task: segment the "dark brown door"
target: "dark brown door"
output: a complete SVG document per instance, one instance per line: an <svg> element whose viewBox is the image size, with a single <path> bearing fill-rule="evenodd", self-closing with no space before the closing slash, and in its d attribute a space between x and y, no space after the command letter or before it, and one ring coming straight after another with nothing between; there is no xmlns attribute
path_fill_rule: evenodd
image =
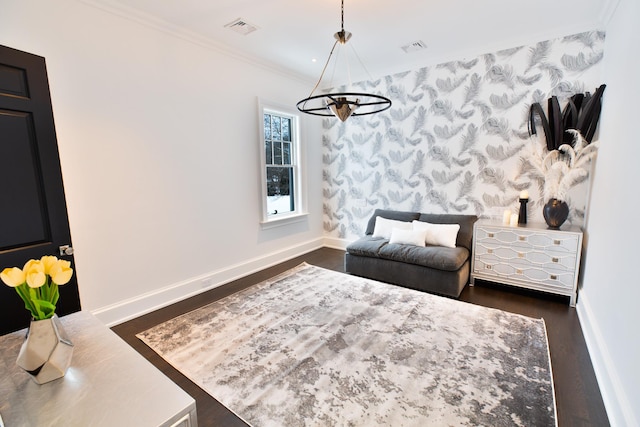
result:
<svg viewBox="0 0 640 427"><path fill-rule="evenodd" d="M39 258L44 255L55 255L73 262L73 255L61 256L59 246L71 245L71 240L56 137L45 62L44 58L0 45L0 269L16 266L22 267L27 260ZM15 290L0 282L0 334L26 327L30 319L30 315ZM60 297L56 311L60 316L79 310L80 306L77 284L77 275L75 271L72 280L60 288Z"/></svg>

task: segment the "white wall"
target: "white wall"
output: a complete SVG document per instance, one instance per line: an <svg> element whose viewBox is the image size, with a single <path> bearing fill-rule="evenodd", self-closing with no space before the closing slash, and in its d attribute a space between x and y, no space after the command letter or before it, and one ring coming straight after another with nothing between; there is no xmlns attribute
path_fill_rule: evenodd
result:
<svg viewBox="0 0 640 427"><path fill-rule="evenodd" d="M50 1L3 0L0 15L0 44L46 57L72 235L82 307L98 314L106 323L114 323L202 289L201 278L210 277L214 286L322 245L321 198L310 196L308 220L296 224L263 231L260 226L259 157L257 96L287 106L306 96L312 83L222 54L220 51L76 0ZM320 120L305 119L307 158L320 159ZM309 193L320 196L321 164L309 160Z"/></svg>
<svg viewBox="0 0 640 427"><path fill-rule="evenodd" d="M578 303L578 313L612 426L638 426L640 421L640 335L638 331L640 323L638 269L635 262L640 234L637 224L637 187L640 180L640 143L638 135L638 101L640 97L640 57L637 53L640 45L640 29L636 23L640 13L640 3L636 0L622 0L607 28L604 62L606 88L600 125L600 147L593 184L590 214L587 225L588 249L584 271L584 280Z"/></svg>

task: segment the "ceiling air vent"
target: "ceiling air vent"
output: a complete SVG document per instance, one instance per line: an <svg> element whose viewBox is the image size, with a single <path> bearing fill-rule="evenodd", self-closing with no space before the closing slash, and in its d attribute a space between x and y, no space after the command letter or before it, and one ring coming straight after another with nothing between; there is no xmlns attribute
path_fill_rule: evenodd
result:
<svg viewBox="0 0 640 427"><path fill-rule="evenodd" d="M230 29L238 33L243 35L247 35L252 32L258 29L255 25L249 23L241 18L239 18L225 25L225 27Z"/></svg>
<svg viewBox="0 0 640 427"><path fill-rule="evenodd" d="M401 47L404 52L407 53L413 52L421 50L428 48L427 47L426 43L420 40L419 40L406 45Z"/></svg>

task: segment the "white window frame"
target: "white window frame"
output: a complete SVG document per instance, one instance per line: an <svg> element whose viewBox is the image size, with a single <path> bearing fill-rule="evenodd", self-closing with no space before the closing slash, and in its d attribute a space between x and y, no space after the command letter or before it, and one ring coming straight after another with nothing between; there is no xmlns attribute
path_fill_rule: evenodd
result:
<svg viewBox="0 0 640 427"><path fill-rule="evenodd" d="M259 99L258 101L260 169L261 195L261 224L263 229L290 224L304 220L308 216L306 195L307 191L306 168L304 161L304 150L301 137L301 116L298 111L290 107ZM294 211L268 215L267 206L267 186L265 142L264 113L278 115L284 117L291 118L291 134L292 138L291 147L291 160L293 168Z"/></svg>

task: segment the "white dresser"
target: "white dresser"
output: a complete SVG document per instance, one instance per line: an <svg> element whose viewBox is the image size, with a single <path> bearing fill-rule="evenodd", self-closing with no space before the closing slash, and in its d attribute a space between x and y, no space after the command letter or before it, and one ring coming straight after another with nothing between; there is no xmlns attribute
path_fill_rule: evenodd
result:
<svg viewBox="0 0 640 427"><path fill-rule="evenodd" d="M570 296L570 306L575 306L577 294L578 276L582 246L583 232L577 227L562 227L558 230L549 229L545 223L533 223L515 226L505 225L498 221L478 220L474 226L472 267L470 284L474 286L474 280L479 279L563 295Z"/></svg>

